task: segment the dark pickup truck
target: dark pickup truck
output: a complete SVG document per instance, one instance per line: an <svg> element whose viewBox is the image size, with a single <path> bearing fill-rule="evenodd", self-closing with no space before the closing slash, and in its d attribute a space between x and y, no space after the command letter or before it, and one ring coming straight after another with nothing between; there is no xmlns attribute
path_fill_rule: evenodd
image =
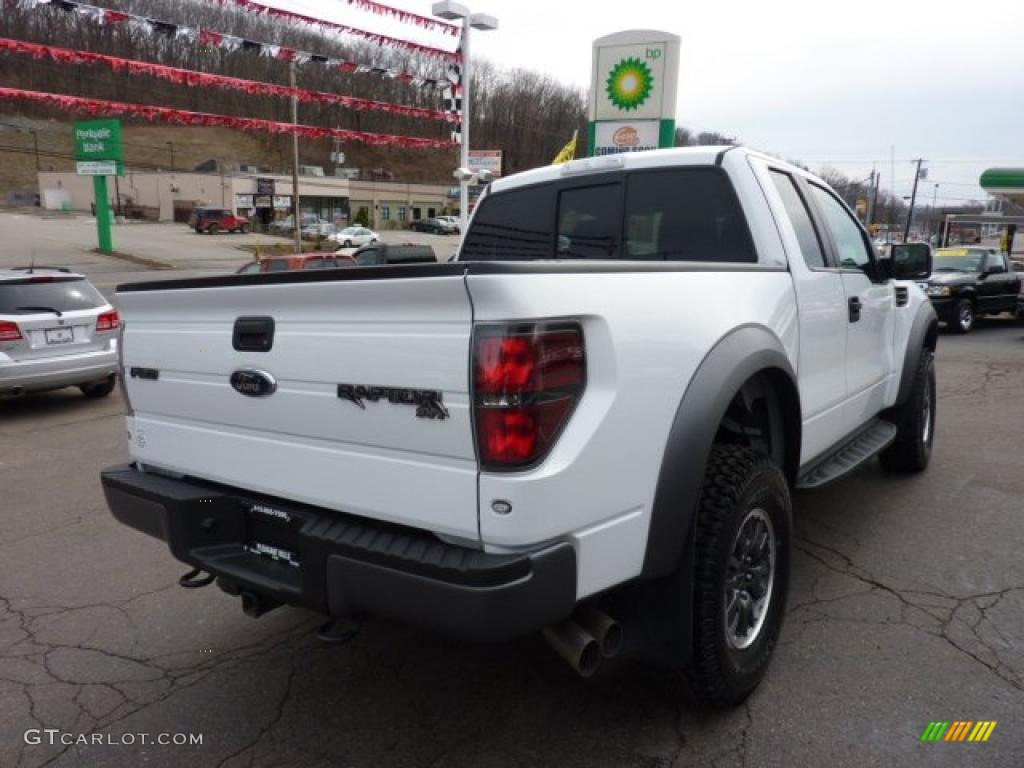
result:
<svg viewBox="0 0 1024 768"><path fill-rule="evenodd" d="M948 327L959 333L968 333L974 328L976 317L1017 312L1021 283L1020 274L1014 271L1003 254L997 249L979 246L940 248L934 254L934 269L929 281L921 286L929 297L940 320L945 321Z"/></svg>

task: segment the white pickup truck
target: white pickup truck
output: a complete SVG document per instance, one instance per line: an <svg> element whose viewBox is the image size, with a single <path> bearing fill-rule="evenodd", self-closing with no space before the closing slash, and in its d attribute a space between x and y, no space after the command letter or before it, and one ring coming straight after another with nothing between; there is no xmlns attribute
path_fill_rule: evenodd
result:
<svg viewBox="0 0 1024 768"><path fill-rule="evenodd" d="M215 581L255 616L280 604L302 605L336 618L366 612L473 639L500 640L539 630L584 675L623 646L686 670L699 695L725 706L743 700L762 678L781 629L791 562L791 491L831 482L877 454L889 471L923 471L934 436L936 316L917 282L929 277L931 254L927 246L899 246L891 259L879 260L856 217L822 181L799 169L742 147L658 151L575 161L498 180L485 191L455 262L161 281L121 286L114 300L122 314L121 364L132 462L101 475L109 506L119 521L167 542L174 556L194 568L185 585Z"/></svg>

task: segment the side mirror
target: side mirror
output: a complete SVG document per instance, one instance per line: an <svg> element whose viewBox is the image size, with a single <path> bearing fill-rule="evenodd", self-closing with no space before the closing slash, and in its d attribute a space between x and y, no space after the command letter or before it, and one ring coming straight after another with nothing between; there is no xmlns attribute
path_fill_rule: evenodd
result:
<svg viewBox="0 0 1024 768"><path fill-rule="evenodd" d="M925 243L908 243L906 244L896 244L892 246L889 270L891 278L898 280L925 280L931 275L933 263L933 256L931 247Z"/></svg>

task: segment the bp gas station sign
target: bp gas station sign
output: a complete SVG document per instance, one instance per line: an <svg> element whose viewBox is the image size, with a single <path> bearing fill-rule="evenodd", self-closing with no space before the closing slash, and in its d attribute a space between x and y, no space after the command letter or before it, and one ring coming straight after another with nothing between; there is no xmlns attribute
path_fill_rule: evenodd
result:
<svg viewBox="0 0 1024 768"><path fill-rule="evenodd" d="M592 157L673 146L674 140L680 38L669 33L649 30L632 30L609 35L593 41L593 67L589 111L589 150Z"/></svg>
<svg viewBox="0 0 1024 768"><path fill-rule="evenodd" d="M123 143L122 126L120 120L100 120L75 123L73 127L77 175L93 176L99 251L112 252L113 248L111 226L111 216L106 176L123 176Z"/></svg>

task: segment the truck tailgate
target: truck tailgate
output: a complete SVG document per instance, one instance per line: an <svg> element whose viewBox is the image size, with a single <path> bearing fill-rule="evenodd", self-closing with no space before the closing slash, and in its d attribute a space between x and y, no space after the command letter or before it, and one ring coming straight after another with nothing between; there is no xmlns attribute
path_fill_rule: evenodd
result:
<svg viewBox="0 0 1024 768"><path fill-rule="evenodd" d="M477 474L469 405L468 376L472 311L462 275L449 272L433 277L319 280L311 282L220 281L210 287L122 290L115 297L125 325L123 346L125 382L135 416L129 419L133 457L143 464L292 500L478 541ZM273 317L273 341L269 351L237 351L232 337L238 317ZM274 394L249 397L232 386L232 373L257 370L261 381L277 380ZM431 399L440 392L442 409L418 407Z"/></svg>

